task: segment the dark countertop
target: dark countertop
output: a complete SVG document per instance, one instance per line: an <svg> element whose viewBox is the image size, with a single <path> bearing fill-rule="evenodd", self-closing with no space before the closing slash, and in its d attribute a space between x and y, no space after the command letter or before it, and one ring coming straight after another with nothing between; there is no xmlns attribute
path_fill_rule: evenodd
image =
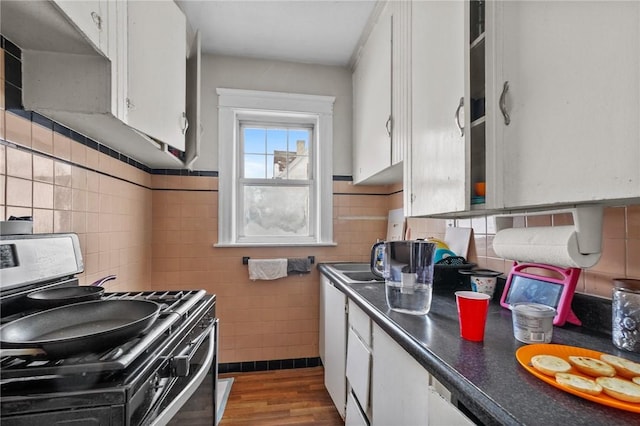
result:
<svg viewBox="0 0 640 426"><path fill-rule="evenodd" d="M502 308L496 300L491 304L487 319L484 342L478 343L464 340L460 337L455 298L452 292L440 293L434 292L430 313L425 316L415 316L392 311L386 303L384 283L351 283L330 264L319 264L318 269L360 307L384 330L435 377L451 391L453 400L462 411L468 410L482 423L488 425L573 425L580 424L603 425L640 425L640 414L609 407L569 394L542 381L525 370L517 361L515 353L518 348L525 345L514 338L510 311ZM617 355L640 362L640 355L618 350L608 336L585 333L581 327L569 325L554 328L552 343L581 347Z"/></svg>

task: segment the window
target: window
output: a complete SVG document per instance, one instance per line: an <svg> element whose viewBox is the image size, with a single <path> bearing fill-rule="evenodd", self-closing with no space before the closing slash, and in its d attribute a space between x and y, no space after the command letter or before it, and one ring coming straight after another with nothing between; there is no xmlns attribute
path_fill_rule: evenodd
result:
<svg viewBox="0 0 640 426"><path fill-rule="evenodd" d="M269 127L267 123L247 123L240 121L240 134L241 165L237 191L239 195L238 200L242 206L239 210L238 233L238 240L254 240L265 237L271 239L296 236L309 236L313 227L310 221L310 203L314 197L312 169L308 166L311 155L310 148L313 135L313 127L305 127L299 126L289 127L285 125Z"/></svg>
<svg viewBox="0 0 640 426"><path fill-rule="evenodd" d="M219 237L218 246L233 245L321 245L332 244L332 121L333 97L226 89L218 89L219 101Z"/></svg>

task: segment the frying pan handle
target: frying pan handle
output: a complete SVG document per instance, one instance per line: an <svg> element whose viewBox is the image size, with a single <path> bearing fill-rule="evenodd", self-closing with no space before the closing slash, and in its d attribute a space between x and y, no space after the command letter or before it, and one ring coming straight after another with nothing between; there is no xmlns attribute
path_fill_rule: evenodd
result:
<svg viewBox="0 0 640 426"><path fill-rule="evenodd" d="M118 277L115 275L108 275L98 280L91 284L91 286L103 286L104 284L105 283L111 280L114 280Z"/></svg>

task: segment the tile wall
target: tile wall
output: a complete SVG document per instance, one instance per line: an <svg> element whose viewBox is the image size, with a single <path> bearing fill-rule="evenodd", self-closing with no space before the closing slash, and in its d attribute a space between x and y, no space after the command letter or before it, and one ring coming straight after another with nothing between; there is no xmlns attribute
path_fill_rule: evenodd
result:
<svg viewBox="0 0 640 426"><path fill-rule="evenodd" d="M313 358L318 357L318 314L319 276L316 268L309 274L291 277L274 282L250 282L242 257L286 257L315 256L316 262L339 260L368 261L371 243L385 237L389 203L402 197L398 188L378 187L356 188L342 177L336 177L334 188L334 218L336 246L310 249L303 252L298 248L276 249L252 249L214 248L217 237L217 179L214 173L201 172L195 176L171 175L144 167L99 144L47 120L41 116L9 107L19 103L20 74L5 81L5 63L0 63L0 204L0 221L12 216L34 216L34 232L74 232L79 235L86 269L80 277L81 284L88 284L105 275L114 274L119 278L106 284L109 291L187 288L203 288L217 295L218 316L221 322L220 359L222 363Z"/></svg>
<svg viewBox="0 0 640 426"><path fill-rule="evenodd" d="M150 289L151 256L151 210L152 192L149 187L150 175L72 140L16 114L2 110L2 137L6 142L0 146L0 220L5 220L12 216L33 216L35 233L73 232L79 235L86 272L80 276L82 283L90 283L106 275L115 274L119 278L106 284L109 291L130 290Z"/></svg>
<svg viewBox="0 0 640 426"><path fill-rule="evenodd" d="M152 179L153 195L152 286L160 288L204 288L217 295L217 313L220 319L220 361L224 363L308 358L318 356L319 292L319 274L315 266L309 275L296 275L273 281L249 281L247 266L242 263L242 257L266 258L315 256L316 262L337 261L357 261L368 262L371 244L386 235L386 225L392 188L383 186L358 188L345 181L335 180L334 185L334 239L338 245L332 247L284 248L218 248L213 245L217 240L217 220L218 212L217 179L153 175Z"/></svg>
<svg viewBox="0 0 640 426"><path fill-rule="evenodd" d="M86 265L81 280L84 285L107 274L117 274L118 280L109 284L108 290L142 290L170 288L203 288L217 295L221 331L220 363L230 363L307 358L318 356L318 298L319 275L315 267L309 275L294 276L271 282L250 282L242 257L298 257L315 256L316 262L339 261L368 261L371 244L386 235L387 210L402 207L402 185L356 187L341 177L334 178L333 214L335 246L316 248L266 248L260 249L216 248L218 203L217 178L209 172L199 176L174 176L144 169L63 135L42 123L5 110L5 67L0 63L0 219L16 216L33 215L35 232L75 232L79 234ZM610 297L610 280L614 277L640 278L640 205L606 208L603 260L582 274L579 292ZM457 220L459 226L473 226L474 234L469 258L480 266L507 272L512 264L492 254L491 243L495 231L492 217ZM446 224L445 220L425 219L420 231L435 237L443 237ZM567 218L549 216L523 222L523 226L564 223Z"/></svg>

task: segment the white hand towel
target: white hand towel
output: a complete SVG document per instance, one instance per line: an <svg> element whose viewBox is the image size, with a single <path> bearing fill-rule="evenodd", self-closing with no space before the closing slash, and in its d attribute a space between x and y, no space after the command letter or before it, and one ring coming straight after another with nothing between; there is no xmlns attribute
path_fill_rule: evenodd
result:
<svg viewBox="0 0 640 426"><path fill-rule="evenodd" d="M252 280L272 280L288 276L287 275L287 259L249 259L248 262L249 278Z"/></svg>

